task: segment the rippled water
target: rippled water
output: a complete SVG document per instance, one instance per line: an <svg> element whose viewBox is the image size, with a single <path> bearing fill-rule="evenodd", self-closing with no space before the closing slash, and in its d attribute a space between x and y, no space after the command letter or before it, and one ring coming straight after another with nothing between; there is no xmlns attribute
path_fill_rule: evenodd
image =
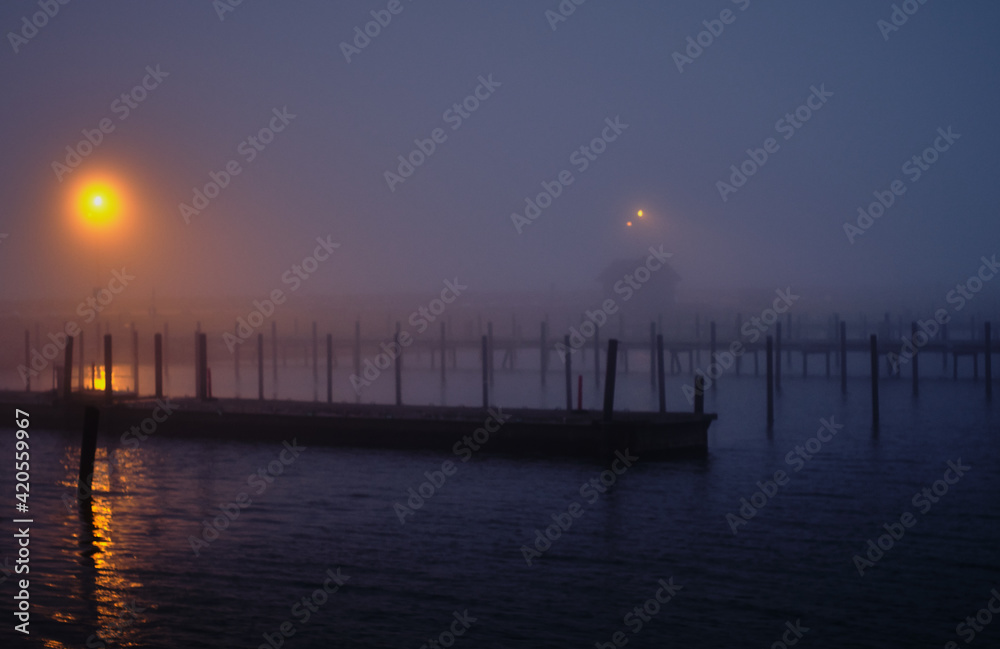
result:
<svg viewBox="0 0 1000 649"><path fill-rule="evenodd" d="M418 647L448 631L456 611L476 619L455 642L457 647L593 647L622 632L630 647L770 647L792 623L808 629L800 646L855 647L943 646L957 637L956 624L983 608L1000 582L1000 469L1000 426L979 382L928 379L916 401L907 380L882 382L882 431L872 436L866 380L852 380L846 401L836 379L787 379L777 405L777 423L771 436L764 427L763 381L726 376L705 405L721 416L710 432L710 455L704 460L637 462L591 503L579 489L605 468L597 461L518 459L478 453L402 524L393 508L449 457L428 453L308 447L268 484L247 479L276 460L295 430L280 431L273 443L179 439L156 433L134 449L121 445L118 430L101 436L92 517L71 502L79 454L79 434L32 430L32 640L45 647L101 647L100 633L108 646L167 647L259 647L287 621L295 628L284 647ZM498 377L498 401L515 405L562 404L561 376L554 373L547 394L537 390L537 377ZM906 511L917 523L862 577L851 559ZM779 469L791 474L788 483L734 536L726 517ZM529 568L520 549L576 501L583 513ZM253 502L196 557L189 538L245 491ZM910 500L945 475L949 459L973 467L924 514ZM795 472L785 455L804 443L829 419L844 427ZM635 372L621 385L620 403L642 409L653 403L647 376ZM337 568L347 582L303 621L301 598L309 598ZM670 577L680 591L637 629L633 609L646 604ZM433 401L437 386L430 376L415 381L416 402ZM1000 621L978 633L977 646L1000 646ZM11 501L13 473L5 462L0 489ZM672 408L687 408L675 378L669 391ZM453 394L478 394L472 373ZM9 612L15 585L10 577L0 587ZM14 435L4 431L0 453L11 458ZM5 533L0 560L13 554L12 537ZM0 638L14 637L8 612ZM586 399L595 404L596 393L588 380Z"/></svg>

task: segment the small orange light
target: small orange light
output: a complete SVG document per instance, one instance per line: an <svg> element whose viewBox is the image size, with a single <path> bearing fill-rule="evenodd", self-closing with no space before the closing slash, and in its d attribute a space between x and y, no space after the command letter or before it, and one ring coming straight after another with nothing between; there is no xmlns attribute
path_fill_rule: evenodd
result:
<svg viewBox="0 0 1000 649"><path fill-rule="evenodd" d="M633 224L632 221L629 221L625 224L629 227L632 227Z"/></svg>

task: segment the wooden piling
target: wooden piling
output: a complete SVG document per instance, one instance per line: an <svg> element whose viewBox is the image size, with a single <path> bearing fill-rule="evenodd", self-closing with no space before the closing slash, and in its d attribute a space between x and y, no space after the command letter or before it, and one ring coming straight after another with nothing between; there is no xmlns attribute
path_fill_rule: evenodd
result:
<svg viewBox="0 0 1000 649"><path fill-rule="evenodd" d="M871 334L870 339L871 392L872 404L872 417L873 429L877 431L879 426L879 406L878 383L878 359L877 334Z"/></svg>
<svg viewBox="0 0 1000 649"><path fill-rule="evenodd" d="M484 334L481 338L481 353L482 375L482 398L483 410L488 409L489 405L489 389L488 351L488 338Z"/></svg>
<svg viewBox="0 0 1000 649"><path fill-rule="evenodd" d="M567 411L572 411L572 365L571 361L572 357L572 351L570 345L570 335L564 335L564 353L566 400L566 407Z"/></svg>
<svg viewBox="0 0 1000 649"><path fill-rule="evenodd" d="M163 397L163 345L162 334L156 333L154 336L154 365L155 397L159 399Z"/></svg>
<svg viewBox="0 0 1000 649"><path fill-rule="evenodd" d="M71 336L67 336L66 342L63 372L63 399L70 400L72 393L72 379L74 338Z"/></svg>
<svg viewBox="0 0 1000 649"><path fill-rule="evenodd" d="M603 419L606 423L612 421L613 417L618 346L618 339L611 338L608 343L604 400Z"/></svg>
<svg viewBox="0 0 1000 649"><path fill-rule="evenodd" d="M694 389L694 410L695 414L704 414L704 376L700 374L695 376Z"/></svg>
<svg viewBox="0 0 1000 649"><path fill-rule="evenodd" d="M656 351L657 373L658 404L660 413L666 413L665 385L664 356L663 342L663 338L662 334L656 334Z"/></svg>
<svg viewBox="0 0 1000 649"><path fill-rule="evenodd" d="M847 353L846 330L846 322L842 321L839 324L840 350L840 368L841 390L842 394L847 395Z"/></svg>
<svg viewBox="0 0 1000 649"><path fill-rule="evenodd" d="M170 352L168 323L165 322L163 329L163 374L165 379L169 379Z"/></svg>
<svg viewBox="0 0 1000 649"><path fill-rule="evenodd" d="M80 457L80 464L77 489L77 495L80 503L89 502L92 498L92 487L100 414L99 410L91 405L84 408L84 417Z"/></svg>
<svg viewBox="0 0 1000 649"><path fill-rule="evenodd" d="M207 350L207 334L203 333L198 333L198 365L197 370L199 390L198 395L199 400L205 401L209 398L208 375Z"/></svg>
<svg viewBox="0 0 1000 649"><path fill-rule="evenodd" d="M85 378L84 368L85 358L84 351L85 347L84 342L84 332L82 329L78 335L79 339L78 378L78 390L82 392L84 390Z"/></svg>
<svg viewBox="0 0 1000 649"><path fill-rule="evenodd" d="M577 388L577 409L581 412L583 409L583 398L582 394L583 386L583 374L578 375Z"/></svg>
<svg viewBox="0 0 1000 649"><path fill-rule="evenodd" d="M600 331L595 325L594 342L594 372L595 388L600 388L600 337L599 335Z"/></svg>
<svg viewBox="0 0 1000 649"><path fill-rule="evenodd" d="M272 320L272 326L271 330L272 336L272 365L273 373L272 377L273 385L273 398L277 400L278 392L278 344L276 322Z"/></svg>
<svg viewBox="0 0 1000 649"><path fill-rule="evenodd" d="M104 334L104 355L105 377L105 399L110 402L113 396L112 373L113 364L112 363L112 338L111 334Z"/></svg>
<svg viewBox="0 0 1000 649"><path fill-rule="evenodd" d="M766 395L767 423L768 427L773 426L774 420L774 357L773 340L772 336L766 336L766 356L765 360L766 370Z"/></svg>

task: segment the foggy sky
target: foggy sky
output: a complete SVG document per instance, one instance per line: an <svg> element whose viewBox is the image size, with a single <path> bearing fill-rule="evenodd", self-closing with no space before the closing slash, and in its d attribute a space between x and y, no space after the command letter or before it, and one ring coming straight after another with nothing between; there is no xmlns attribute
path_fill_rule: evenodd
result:
<svg viewBox="0 0 1000 649"><path fill-rule="evenodd" d="M444 279L458 278L474 291L588 289L607 263L663 245L686 287L915 287L951 285L977 272L980 256L997 254L997 70L1000 9L995 2L928 0L886 39L877 21L891 21L893 2L774 0L630 2L587 0L553 30L545 11L558 11L558 0L492 2L400 0L401 11L348 64L342 46L391 3L245 0L221 19L211 1L69 2L15 52L8 33L21 33L23 17L40 11L37 1L11 0L0 6L0 73L4 90L0 233L1 299L82 295L98 279L125 265L137 278L135 291L172 295L264 295L282 286L282 274L315 250L317 236L341 244L301 288L302 293L437 292ZM66 208L75 181L95 171L112 173L131 197L123 236L99 249L79 235ZM780 146L748 182L724 202L716 185L770 137ZM188 224L178 208L233 159L243 171ZM384 174L440 127L447 138L415 173L390 191ZM575 180L519 235L510 218L567 169ZM115 129L60 183L52 166L107 117ZM843 228L898 179L907 190L852 244ZM680 72L675 57L725 9L736 18ZM915 181L902 167L950 127L960 137ZM296 117L250 162L237 148L285 109ZM582 172L570 157L617 119L628 127ZM815 87L833 93L787 141L777 122L806 102ZM125 119L118 97L143 81L148 65L168 74ZM491 77L498 84L457 129L445 113ZM649 216L627 229L638 208Z"/></svg>

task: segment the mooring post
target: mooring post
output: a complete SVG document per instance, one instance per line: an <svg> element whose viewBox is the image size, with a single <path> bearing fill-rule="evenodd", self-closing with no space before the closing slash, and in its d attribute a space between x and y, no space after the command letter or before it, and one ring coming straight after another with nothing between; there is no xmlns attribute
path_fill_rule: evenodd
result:
<svg viewBox="0 0 1000 649"><path fill-rule="evenodd" d="M200 322L198 322L194 334L193 358L194 362L195 382L195 396L200 399L203 393L202 376L200 369Z"/></svg>
<svg viewBox="0 0 1000 649"><path fill-rule="evenodd" d="M709 366L716 362L716 324L714 320L710 322L710 342L709 361ZM719 381L716 380L712 382L712 389L715 390Z"/></svg>
<svg viewBox="0 0 1000 649"><path fill-rule="evenodd" d="M846 331L846 322L842 320L839 324L840 350L840 367L841 389L842 394L847 394L847 354Z"/></svg>
<svg viewBox="0 0 1000 649"><path fill-rule="evenodd" d="M208 378L207 347L207 334L201 332L198 336L198 374L200 390L198 398L203 401L207 400L209 395Z"/></svg>
<svg viewBox="0 0 1000 649"><path fill-rule="evenodd" d="M112 399L113 392L112 377L112 337L110 333L104 335L104 354L105 376L105 398L109 403Z"/></svg>
<svg viewBox="0 0 1000 649"><path fill-rule="evenodd" d="M494 344L493 325L492 321L488 321L487 326L488 350L488 354L487 358L488 362L489 382L490 387L494 387Z"/></svg>
<svg viewBox="0 0 1000 649"><path fill-rule="evenodd" d="M871 388L872 406L872 415L873 429L877 432L879 425L879 406L878 383L878 359L877 334L871 334L870 341Z"/></svg>
<svg viewBox="0 0 1000 649"><path fill-rule="evenodd" d="M63 398L67 400L71 399L72 390L73 348L75 339L71 336L67 336L66 342L63 379Z"/></svg>
<svg viewBox="0 0 1000 649"><path fill-rule="evenodd" d="M258 399L262 401L264 400L264 337L263 333L258 333L257 344L258 376Z"/></svg>
<svg viewBox="0 0 1000 649"><path fill-rule="evenodd" d="M444 320L440 324L440 365L441 383L443 386L446 382L446 326Z"/></svg>
<svg viewBox="0 0 1000 649"><path fill-rule="evenodd" d="M565 376L566 400L566 407L567 411L572 411L572 367L571 360L572 356L570 344L570 335L564 335L564 354Z"/></svg>
<svg viewBox="0 0 1000 649"><path fill-rule="evenodd" d="M166 379L169 379L170 349L169 342L169 332L168 323L165 322L163 328L163 374Z"/></svg>
<svg viewBox="0 0 1000 649"><path fill-rule="evenodd" d="M133 385L136 398L138 398L140 394L139 373L139 350L138 333L133 322L132 329L132 341L133 361L132 365L133 373Z"/></svg>
<svg viewBox="0 0 1000 649"><path fill-rule="evenodd" d="M767 424L769 428L774 424L774 367L773 340L772 336L766 336L766 356L765 360L766 370L766 396Z"/></svg>
<svg viewBox="0 0 1000 649"><path fill-rule="evenodd" d="M914 348L912 359L912 366L911 370L912 374L912 394L917 397L918 394L918 389L919 371L918 366L919 360L919 351L915 342L915 337L918 329L916 321L911 321L911 336L910 340L911 344Z"/></svg>
<svg viewBox="0 0 1000 649"><path fill-rule="evenodd" d="M666 409L665 388L665 376L664 359L663 338L662 334L656 334L656 353L657 375L658 400L659 410L660 413L665 413Z"/></svg>
<svg viewBox="0 0 1000 649"><path fill-rule="evenodd" d="M695 414L704 414L704 376L700 374L695 376L694 389L694 410Z"/></svg>
<svg viewBox="0 0 1000 649"><path fill-rule="evenodd" d="M541 330L540 339L540 364L541 384L544 388L546 384L546 376L548 368L547 328L547 322L543 321L542 320L540 330Z"/></svg>
<svg viewBox="0 0 1000 649"><path fill-rule="evenodd" d="M154 365L155 397L159 399L163 397L163 357L162 334L156 333L154 336Z"/></svg>
<svg viewBox="0 0 1000 649"><path fill-rule="evenodd" d="M80 465L77 490L78 499L81 503L92 500L92 480L93 476L100 414L98 408L88 405L84 410L84 417L80 458Z"/></svg>
<svg viewBox="0 0 1000 649"><path fill-rule="evenodd" d="M482 374L482 400L484 409L488 409L489 405L489 387L488 364L488 360L487 356L488 352L488 341L487 336L483 335L481 338L481 352Z"/></svg>
<svg viewBox="0 0 1000 649"><path fill-rule="evenodd" d="M606 371L603 418L605 422L610 422L613 417L618 346L618 339L609 339L606 366Z"/></svg>
<svg viewBox="0 0 1000 649"><path fill-rule="evenodd" d="M582 394L583 384L583 374L578 375L577 388L577 409L581 412L583 409L583 398Z"/></svg>
<svg viewBox="0 0 1000 649"><path fill-rule="evenodd" d="M700 366L700 314L696 313L695 320L695 343L694 347L697 354L696 362ZM691 361L691 350L689 350L689 362L691 373L694 374L694 365Z"/></svg>
<svg viewBox="0 0 1000 649"><path fill-rule="evenodd" d="M786 315L787 325L786 337L789 342L792 340L792 330L793 322L791 312ZM789 369L792 367L792 358L791 349L790 347L786 349L786 362Z"/></svg>
<svg viewBox="0 0 1000 649"><path fill-rule="evenodd" d="M781 388L781 353L782 327L780 321L776 325L774 344L775 357L774 380L775 391L780 394Z"/></svg>
<svg viewBox="0 0 1000 649"><path fill-rule="evenodd" d="M655 389L657 382L657 368L656 355L657 351L656 338L656 327L655 322L650 322L650 345L649 349L650 353L650 373L651 387Z"/></svg>
<svg viewBox="0 0 1000 649"><path fill-rule="evenodd" d="M987 399L991 401L992 393L992 377L991 324L989 320L984 323L985 335L985 349L984 364L986 391Z"/></svg>
<svg viewBox="0 0 1000 649"><path fill-rule="evenodd" d="M397 356L394 363L395 369L395 402L397 406L402 406L401 382L402 362L402 348L400 344L400 326L398 322L394 337L395 349Z"/></svg>
<svg viewBox="0 0 1000 649"><path fill-rule="evenodd" d="M326 334L326 381L327 385L326 396L326 400L328 404L332 404L333 388L333 339L332 334Z"/></svg>

